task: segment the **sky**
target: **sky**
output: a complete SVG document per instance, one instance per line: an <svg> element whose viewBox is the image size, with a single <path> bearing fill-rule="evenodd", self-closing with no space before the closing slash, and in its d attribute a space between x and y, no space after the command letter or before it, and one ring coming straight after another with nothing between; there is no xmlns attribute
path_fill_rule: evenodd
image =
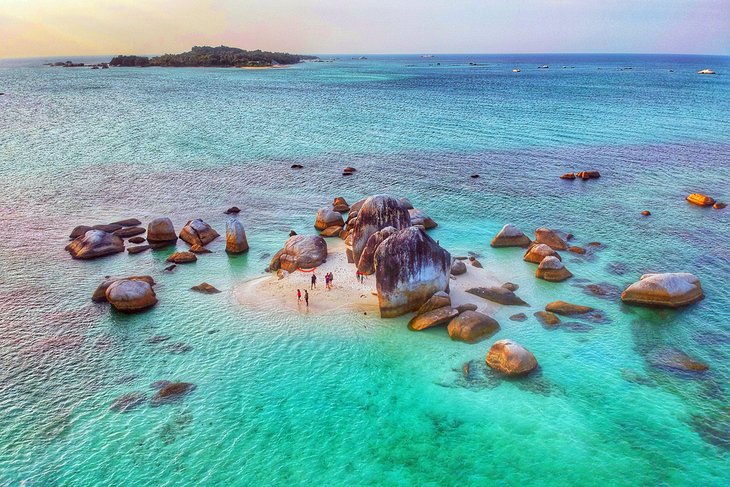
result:
<svg viewBox="0 0 730 487"><path fill-rule="evenodd" d="M571 52L685 53L730 55L730 0L0 0L0 57L83 55L152 54L185 52L193 45L218 45L306 54L367 53L516 53Z"/></svg>

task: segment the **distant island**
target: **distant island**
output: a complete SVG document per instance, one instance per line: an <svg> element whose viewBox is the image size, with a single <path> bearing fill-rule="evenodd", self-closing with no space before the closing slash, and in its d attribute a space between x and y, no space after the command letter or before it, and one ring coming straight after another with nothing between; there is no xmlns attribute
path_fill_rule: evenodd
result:
<svg viewBox="0 0 730 487"><path fill-rule="evenodd" d="M133 67L146 67L150 66L167 67L270 67L278 65L289 65L298 63L304 60L316 60L317 56L310 56L257 50L251 51L225 46L214 47L206 46L194 46L190 51L179 54L166 54L152 58L132 55L126 56L122 55L114 57L110 62L110 66Z"/></svg>

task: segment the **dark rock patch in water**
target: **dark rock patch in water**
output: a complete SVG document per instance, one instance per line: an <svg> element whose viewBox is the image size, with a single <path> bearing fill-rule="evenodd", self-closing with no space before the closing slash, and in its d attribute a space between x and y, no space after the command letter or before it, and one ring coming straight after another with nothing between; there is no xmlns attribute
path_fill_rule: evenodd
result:
<svg viewBox="0 0 730 487"><path fill-rule="evenodd" d="M525 313L519 313L511 316L508 318L512 321L521 322L526 321L528 317Z"/></svg>
<svg viewBox="0 0 730 487"><path fill-rule="evenodd" d="M706 443L713 445L724 450L730 450L730 407L725 406L716 416L700 415L693 415L690 420L689 424L699 435Z"/></svg>
<svg viewBox="0 0 730 487"><path fill-rule="evenodd" d="M153 336L148 339L148 343L153 344L155 344L163 342L168 340L172 337L168 335L157 335Z"/></svg>
<svg viewBox="0 0 730 487"><path fill-rule="evenodd" d="M629 264L622 262L612 262L607 265L606 270L613 275L617 275L621 276L626 274L631 271L631 267Z"/></svg>
<svg viewBox="0 0 730 487"><path fill-rule="evenodd" d="M567 331L577 333L583 333L588 332L594 329L594 326L586 323L575 321L569 321L567 322L561 322L559 326Z"/></svg>
<svg viewBox="0 0 730 487"><path fill-rule="evenodd" d="M158 391L152 398L151 403L154 406L165 404L176 401L191 392L197 387L194 384L185 382L177 382L160 381L153 383L153 387L159 386Z"/></svg>
<svg viewBox="0 0 730 487"><path fill-rule="evenodd" d="M700 361L689 356L680 350L673 348L659 348L649 352L645 357L648 363L654 368L671 372L677 375L685 377L702 376L704 372L710 369L708 365Z"/></svg>
<svg viewBox="0 0 730 487"><path fill-rule="evenodd" d="M117 412L124 413L140 406L147 401L147 397L145 393L134 391L136 392L127 393L120 396L111 404L110 409Z"/></svg>
<svg viewBox="0 0 730 487"><path fill-rule="evenodd" d="M167 351L173 354L183 354L191 351L193 348L192 346L181 342L176 342L178 343L173 343L165 347Z"/></svg>
<svg viewBox="0 0 730 487"><path fill-rule="evenodd" d="M458 375L455 382L455 386L473 389L491 389L497 387L500 382L483 360L472 360L463 364L461 370L455 369Z"/></svg>
<svg viewBox="0 0 730 487"><path fill-rule="evenodd" d="M603 283L589 284L583 287L583 292L588 295L608 300L618 300L621 295L622 289L615 285L603 282Z"/></svg>

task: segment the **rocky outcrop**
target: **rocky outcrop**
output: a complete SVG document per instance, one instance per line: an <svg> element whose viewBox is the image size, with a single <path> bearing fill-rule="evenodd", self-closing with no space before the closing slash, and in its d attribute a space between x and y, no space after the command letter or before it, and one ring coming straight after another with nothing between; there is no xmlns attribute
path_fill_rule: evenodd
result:
<svg viewBox="0 0 730 487"><path fill-rule="evenodd" d="M420 331L429 328L449 323L454 318L459 314L457 310L449 306L438 308L422 314L417 315L409 321L408 328L413 331Z"/></svg>
<svg viewBox="0 0 730 487"><path fill-rule="evenodd" d="M420 315L436 309L448 306L451 306L451 300L449 294L443 291L441 291L436 293L430 298L420 307L416 313L418 315Z"/></svg>
<svg viewBox="0 0 730 487"><path fill-rule="evenodd" d="M644 274L639 281L630 285L621 295L622 301L628 304L643 306L676 308L691 304L703 298L703 292L699 278L689 273L666 273L662 274Z"/></svg>
<svg viewBox="0 0 730 487"><path fill-rule="evenodd" d="M727 204L723 202L716 202L713 206L713 208L718 210L723 209L727 207Z"/></svg>
<svg viewBox="0 0 730 487"><path fill-rule="evenodd" d="M191 246L197 245L204 246L216 239L219 235L212 227L200 219L193 219L195 220L188 221L180 233L179 237Z"/></svg>
<svg viewBox="0 0 730 487"><path fill-rule="evenodd" d="M352 250L354 261L359 263L360 257L371 235L386 227L391 226L398 230L409 227L410 225L410 217L408 210L404 209L394 197L382 194L367 198L358 212L357 218L353 221L352 228Z"/></svg>
<svg viewBox="0 0 730 487"><path fill-rule="evenodd" d="M589 313L595 311L594 308L570 303L558 300L547 304L545 310L559 315L568 316L580 315Z"/></svg>
<svg viewBox="0 0 730 487"><path fill-rule="evenodd" d="M533 354L521 345L509 339L496 341L490 349L486 358L486 362L489 367L503 374L510 376L517 376L527 374L537 368L538 364Z"/></svg>
<svg viewBox="0 0 730 487"><path fill-rule="evenodd" d="M327 245L325 241L321 236L309 235L295 235L287 240L283 248L276 253L272 259L269 266L269 270L274 272L280 269L284 269L288 272L293 272L299 269L309 269L320 266L325 260L327 256Z"/></svg>
<svg viewBox="0 0 730 487"><path fill-rule="evenodd" d="M451 256L419 227L408 227L399 231L382 242L377 248L374 260L377 291L381 317L395 317L419 309L435 292L448 291ZM399 225L403 223L402 217L407 215L399 204L395 210ZM363 212L368 211L366 203L363 207Z"/></svg>
<svg viewBox="0 0 730 487"><path fill-rule="evenodd" d="M564 239L555 231L544 227L536 229L535 235L536 234L535 242L539 244L544 244L550 247L555 250L566 250L568 246Z"/></svg>
<svg viewBox="0 0 730 487"><path fill-rule="evenodd" d="M74 259L90 259L118 253L124 251L124 244L121 238L100 230L92 230L87 231L83 236L78 237L65 247Z"/></svg>
<svg viewBox="0 0 730 487"><path fill-rule="evenodd" d="M566 173L560 176L560 179L575 180L576 178L576 176L574 172L569 172L571 173Z"/></svg>
<svg viewBox="0 0 730 487"><path fill-rule="evenodd" d="M226 252L233 254L240 254L248 251L249 247L244 227L240 221L236 219L232 219L227 222L226 229Z"/></svg>
<svg viewBox="0 0 730 487"><path fill-rule="evenodd" d="M582 179L582 180L595 179L600 178L600 173L597 171L581 171L576 174L576 177Z"/></svg>
<svg viewBox="0 0 730 487"><path fill-rule="evenodd" d="M471 343L476 343L490 337L499 331L500 327L499 323L488 315L475 311L464 311L449 322L447 329L451 339Z"/></svg>
<svg viewBox="0 0 730 487"><path fill-rule="evenodd" d="M420 225L427 229L431 229L437 227L437 223L432 219L423 211L419 209L412 208L408 210L411 221L411 225Z"/></svg>
<svg viewBox="0 0 730 487"><path fill-rule="evenodd" d="M694 193L687 196L686 200L690 203L696 205L705 207L709 206L713 206L716 202L712 197L702 194L698 193Z"/></svg>
<svg viewBox="0 0 730 487"><path fill-rule="evenodd" d="M463 261L459 260L454 260L454 261L451 266L450 271L451 275L456 276L461 275L467 272L467 268L465 263Z"/></svg>
<svg viewBox="0 0 730 487"><path fill-rule="evenodd" d="M549 256L553 256L561 260L560 255L547 245L543 244L535 244L530 247L525 254L523 259L524 261L539 264L544 258Z"/></svg>
<svg viewBox="0 0 730 487"><path fill-rule="evenodd" d="M190 252L175 252L166 259L166 261L171 263L180 264L189 263L197 261L197 257L194 253Z"/></svg>
<svg viewBox="0 0 730 487"><path fill-rule="evenodd" d="M191 287L191 290L201 293L206 294L214 294L222 292L213 286L206 282L202 282L201 284Z"/></svg>
<svg viewBox="0 0 730 487"><path fill-rule="evenodd" d="M320 231L332 226L337 226L344 227L345 223L343 219L341 214L327 207L323 207L318 210L314 227Z"/></svg>
<svg viewBox="0 0 730 487"><path fill-rule="evenodd" d="M106 299L116 310L129 313L142 311L151 307L157 303L157 299L151 284L145 280L136 280L120 279L110 284L107 288L105 293Z"/></svg>
<svg viewBox="0 0 730 487"><path fill-rule="evenodd" d="M394 227L388 226L371 235L366 244L361 254L357 267L358 271L366 275L371 275L375 273L375 268L374 261L375 253L379 245L389 237L396 233L397 231Z"/></svg>
<svg viewBox="0 0 730 487"><path fill-rule="evenodd" d="M350 208L344 197L337 197L333 199L332 207L333 211L340 213L346 213L350 211Z"/></svg>
<svg viewBox="0 0 730 487"><path fill-rule="evenodd" d="M527 236L514 225L510 224L506 224L492 240L490 245L493 247L528 247L531 242Z"/></svg>
<svg viewBox="0 0 730 487"><path fill-rule="evenodd" d="M150 286L154 286L156 284L153 278L146 275L144 276L116 277L108 278L103 281L97 288L94 292L91 298L93 302L107 302L106 292L110 285L120 280L142 281L147 282Z"/></svg>
<svg viewBox="0 0 730 487"><path fill-rule="evenodd" d="M162 218L157 218L153 220L148 224L147 237L148 242L161 244L168 243L174 243L178 239L172 221L168 218L164 217Z"/></svg>
<svg viewBox="0 0 730 487"><path fill-rule="evenodd" d="M476 288L467 289L466 292L490 301L505 305L530 306L512 291L503 287L478 287Z"/></svg>
<svg viewBox="0 0 730 487"><path fill-rule="evenodd" d="M573 276L572 274L557 257L552 256L548 256L541 261L536 272L536 277L551 282L561 282Z"/></svg>

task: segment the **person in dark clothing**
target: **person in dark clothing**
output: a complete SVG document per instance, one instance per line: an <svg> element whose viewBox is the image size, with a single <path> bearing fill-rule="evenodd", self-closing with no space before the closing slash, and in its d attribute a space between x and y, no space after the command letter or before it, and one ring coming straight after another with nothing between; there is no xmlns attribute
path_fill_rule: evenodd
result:
<svg viewBox="0 0 730 487"><path fill-rule="evenodd" d="M310 289L312 289L316 288L316 284L317 278L315 274L312 274L311 281L311 285Z"/></svg>
<svg viewBox="0 0 730 487"><path fill-rule="evenodd" d="M309 297L308 292L305 288L304 295L304 299L307 307L308 307L308 303Z"/></svg>

